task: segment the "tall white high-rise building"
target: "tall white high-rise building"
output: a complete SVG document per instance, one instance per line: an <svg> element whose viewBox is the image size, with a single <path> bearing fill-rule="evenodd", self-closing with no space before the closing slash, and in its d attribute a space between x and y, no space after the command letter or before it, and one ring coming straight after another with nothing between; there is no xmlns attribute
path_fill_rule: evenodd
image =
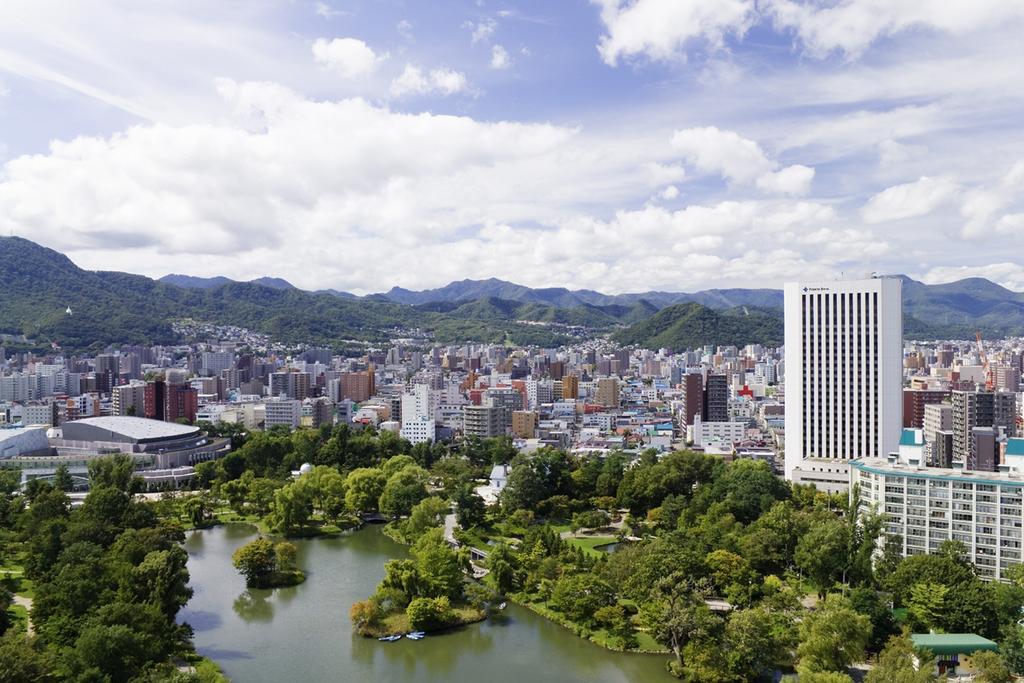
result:
<svg viewBox="0 0 1024 683"><path fill-rule="evenodd" d="M848 490L850 460L865 457L883 458L898 447L902 425L902 281L893 277L850 281L786 283L784 290L785 312L785 477L797 483L812 483L820 490L833 492Z"/></svg>

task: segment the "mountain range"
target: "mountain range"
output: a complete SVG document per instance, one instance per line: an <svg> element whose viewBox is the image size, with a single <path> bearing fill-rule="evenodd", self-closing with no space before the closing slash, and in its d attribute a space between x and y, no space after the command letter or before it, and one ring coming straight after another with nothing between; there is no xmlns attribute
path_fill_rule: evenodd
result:
<svg viewBox="0 0 1024 683"><path fill-rule="evenodd" d="M185 318L251 328L284 342L309 342L344 348L347 340L378 343L416 329L430 333L439 342L473 341L554 347L575 338L610 333L618 343L679 349L707 344L782 343L782 290L767 289L713 289L689 293L656 291L610 295L591 290L528 287L496 279L458 281L437 289L414 291L398 288L362 297L332 289L304 291L279 278L267 277L241 283L225 277L206 278L175 274L156 280L126 273L82 270L64 255L19 237L0 237L0 334L25 335L40 345L54 341L70 349L96 349L114 343L174 343L171 320ZM903 276L904 332L911 338L972 338L977 329L987 337L1024 334L1024 296L979 277L931 286Z"/></svg>

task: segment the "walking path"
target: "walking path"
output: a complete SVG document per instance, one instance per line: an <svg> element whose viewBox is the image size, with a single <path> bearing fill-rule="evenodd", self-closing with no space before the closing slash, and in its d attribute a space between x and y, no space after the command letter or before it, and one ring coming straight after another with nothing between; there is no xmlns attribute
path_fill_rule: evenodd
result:
<svg viewBox="0 0 1024 683"><path fill-rule="evenodd" d="M34 632L33 626L31 620L31 613L33 602L31 598L15 594L13 597L13 603L24 607L29 613L27 620L27 631L28 635L32 635Z"/></svg>

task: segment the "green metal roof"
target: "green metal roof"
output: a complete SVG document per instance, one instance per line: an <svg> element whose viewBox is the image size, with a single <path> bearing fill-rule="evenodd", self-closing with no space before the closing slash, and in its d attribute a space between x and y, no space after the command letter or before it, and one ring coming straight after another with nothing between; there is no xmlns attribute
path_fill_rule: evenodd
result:
<svg viewBox="0 0 1024 683"><path fill-rule="evenodd" d="M1008 438L1006 446L1005 455L1010 456L1024 456L1024 438Z"/></svg>
<svg viewBox="0 0 1024 683"><path fill-rule="evenodd" d="M926 648L935 655L945 655L970 654L979 650L997 651L999 647L996 643L977 634L963 633L943 634L929 633L927 634L911 634L911 640L916 648Z"/></svg>

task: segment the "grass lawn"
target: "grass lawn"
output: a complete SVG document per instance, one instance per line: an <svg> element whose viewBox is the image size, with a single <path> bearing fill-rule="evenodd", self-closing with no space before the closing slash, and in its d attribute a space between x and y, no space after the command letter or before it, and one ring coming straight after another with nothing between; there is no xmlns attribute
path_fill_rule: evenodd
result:
<svg viewBox="0 0 1024 683"><path fill-rule="evenodd" d="M586 536L578 537L570 536L563 539L567 543L580 547L589 555L599 557L605 554L604 552L596 549L599 546L617 542L617 536L598 536Z"/></svg>
<svg viewBox="0 0 1024 683"><path fill-rule="evenodd" d="M5 575L0 572L0 585L12 593L32 599L34 598L34 585L32 580L25 578L20 574L9 574Z"/></svg>
<svg viewBox="0 0 1024 683"><path fill-rule="evenodd" d="M28 611L24 606L13 604L8 608L7 612L10 617L11 625L11 629L22 632L27 631L28 615Z"/></svg>

